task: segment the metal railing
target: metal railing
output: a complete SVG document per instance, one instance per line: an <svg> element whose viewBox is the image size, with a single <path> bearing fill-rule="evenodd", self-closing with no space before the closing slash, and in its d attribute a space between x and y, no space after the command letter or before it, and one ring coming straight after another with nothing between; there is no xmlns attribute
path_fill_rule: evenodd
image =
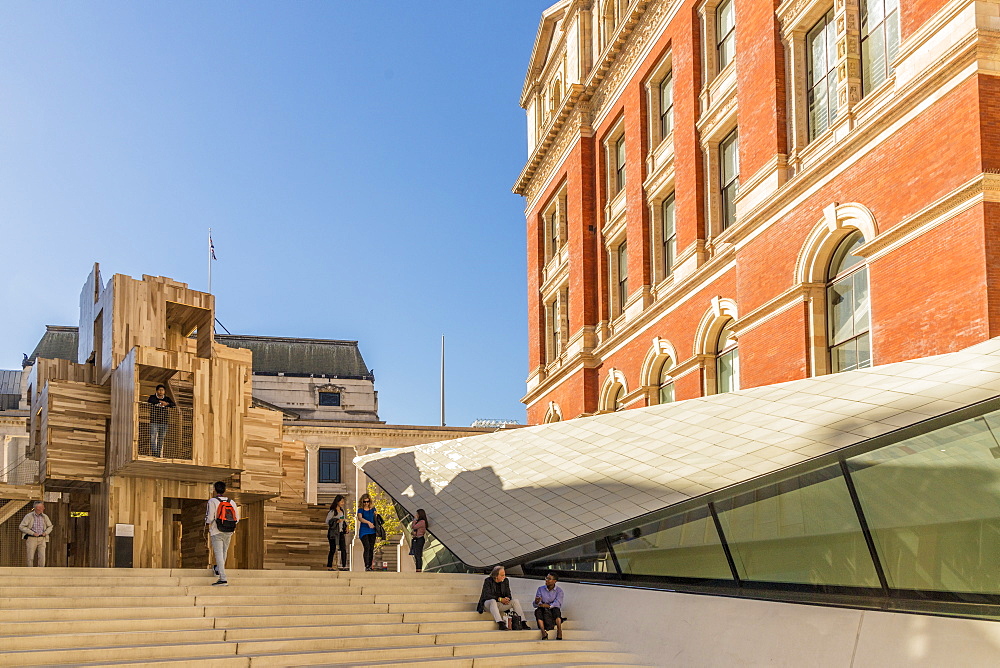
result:
<svg viewBox="0 0 1000 668"><path fill-rule="evenodd" d="M191 410L187 408L155 406L147 402L138 402L139 425L138 432L138 454L167 459L177 459L188 460L192 459L192 427Z"/></svg>
<svg viewBox="0 0 1000 668"><path fill-rule="evenodd" d="M39 462L31 459L24 455L5 468L0 474L0 483L4 483L12 485L31 485L38 484Z"/></svg>

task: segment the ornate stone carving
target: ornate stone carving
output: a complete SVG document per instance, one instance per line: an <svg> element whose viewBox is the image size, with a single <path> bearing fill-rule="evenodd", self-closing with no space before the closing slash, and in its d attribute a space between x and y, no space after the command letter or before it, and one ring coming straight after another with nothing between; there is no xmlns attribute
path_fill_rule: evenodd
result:
<svg viewBox="0 0 1000 668"><path fill-rule="evenodd" d="M548 180L554 168L572 142L576 140L583 125L583 118L586 109L578 107L569 117L544 157L536 169L534 174L528 185L526 195L529 202L534 200Z"/></svg>

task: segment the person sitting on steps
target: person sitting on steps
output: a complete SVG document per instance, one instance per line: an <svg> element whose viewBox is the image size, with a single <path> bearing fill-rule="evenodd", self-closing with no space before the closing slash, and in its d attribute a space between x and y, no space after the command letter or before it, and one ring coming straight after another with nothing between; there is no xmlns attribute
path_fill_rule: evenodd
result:
<svg viewBox="0 0 1000 668"><path fill-rule="evenodd" d="M556 640L562 640L562 617L561 608L563 601L563 590L557 586L558 576L550 571L545 578L545 583L537 589L533 603L535 616L538 626L541 631L541 640L548 640L548 632L554 628L557 630Z"/></svg>
<svg viewBox="0 0 1000 668"><path fill-rule="evenodd" d="M514 630L531 630L524 620L524 613L518 600L512 597L509 583L506 579L504 567L498 565L493 568L491 574L485 579L482 590L477 612L481 614L487 610L491 613L500 630L508 630L507 623L503 621L502 613L512 610L521 620L519 628Z"/></svg>

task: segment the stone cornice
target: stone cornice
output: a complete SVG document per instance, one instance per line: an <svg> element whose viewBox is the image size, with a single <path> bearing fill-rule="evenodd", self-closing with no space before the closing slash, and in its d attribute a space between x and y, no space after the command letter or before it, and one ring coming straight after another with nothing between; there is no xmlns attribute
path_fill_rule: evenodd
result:
<svg viewBox="0 0 1000 668"><path fill-rule="evenodd" d="M859 249L858 254L864 256L870 262L877 261L916 237L927 232L964 211L984 201L1000 202L1000 174L990 173L982 173L921 210L903 219L899 223Z"/></svg>
<svg viewBox="0 0 1000 668"><path fill-rule="evenodd" d="M588 118L600 118L606 110L607 102L631 73L656 35L665 19L673 13L681 0L654 0L650 2L641 0L632 6L629 16L625 17L617 33L613 36L593 67L578 97L572 104L576 111ZM555 149L555 145L562 146L568 141L554 136L561 134L574 134L566 127L557 127L553 123L544 133L512 189L515 194L525 195L532 200L531 192L539 191L550 176L549 166L554 162L542 161L551 153L561 153Z"/></svg>

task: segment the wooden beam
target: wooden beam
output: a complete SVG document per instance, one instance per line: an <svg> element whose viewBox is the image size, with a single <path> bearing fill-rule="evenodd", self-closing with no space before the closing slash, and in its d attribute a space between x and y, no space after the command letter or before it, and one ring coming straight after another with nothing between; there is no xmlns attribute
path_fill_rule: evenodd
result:
<svg viewBox="0 0 1000 668"><path fill-rule="evenodd" d="M0 524L2 524L16 514L25 504L25 500L10 500L0 508Z"/></svg>

